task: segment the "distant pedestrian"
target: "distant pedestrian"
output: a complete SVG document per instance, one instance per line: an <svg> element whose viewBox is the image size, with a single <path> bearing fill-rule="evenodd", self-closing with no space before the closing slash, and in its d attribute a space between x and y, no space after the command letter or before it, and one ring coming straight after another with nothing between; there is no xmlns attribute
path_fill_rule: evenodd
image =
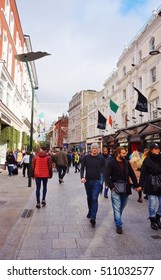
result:
<svg viewBox="0 0 161 280"><path fill-rule="evenodd" d="M24 156L23 156L21 164L22 164L23 168L23 177L25 177L26 173L26 169L27 171L27 178L29 175L29 170L30 158L30 154L27 150Z"/></svg>
<svg viewBox="0 0 161 280"><path fill-rule="evenodd" d="M161 227L160 216L161 218L161 186L157 189L152 185L151 178L151 177L159 174L161 178L161 157L159 145L157 143L153 143L149 146L149 150L146 157L143 162L141 170L140 180L140 184L143 189L143 191L148 197L148 204L149 218L151 223L151 227L154 231Z"/></svg>
<svg viewBox="0 0 161 280"><path fill-rule="evenodd" d="M11 176L13 175L14 168L17 163L12 151L10 151L6 158L6 162L8 169L8 175Z"/></svg>
<svg viewBox="0 0 161 280"><path fill-rule="evenodd" d="M109 153L108 147L107 146L103 146L102 151L102 155L105 161L105 168L107 168L109 162L113 159L113 155ZM104 191L103 193L105 198L108 198L108 185L106 181L105 180L105 169L102 175L101 186L101 194L103 190L103 185L105 181L105 186Z"/></svg>
<svg viewBox="0 0 161 280"><path fill-rule="evenodd" d="M137 178L137 182L139 182L141 168L143 160L142 161L141 153L138 150L134 151L131 155L131 159L129 161L134 172ZM142 189L139 193L138 191L138 200L136 200L140 203L142 203ZM132 181L129 182L132 184Z"/></svg>
<svg viewBox="0 0 161 280"><path fill-rule="evenodd" d="M60 185L62 183L64 183L63 179L66 173L68 162L67 158L67 154L63 151L63 147L60 147L59 152L57 152L56 157L57 166L58 174L59 181Z"/></svg>
<svg viewBox="0 0 161 280"><path fill-rule="evenodd" d="M71 153L70 151L67 151L67 162L68 160L67 168L66 172L69 173L69 172L71 165L72 160Z"/></svg>
<svg viewBox="0 0 161 280"><path fill-rule="evenodd" d="M75 169L75 173L77 173L77 171L80 172L79 165L80 161L80 157L78 153L79 152L75 152L74 157L74 163Z"/></svg>
<svg viewBox="0 0 161 280"><path fill-rule="evenodd" d="M45 147L40 147L40 150L35 156L32 160L32 178L35 179L36 185L36 196L37 202L36 207L39 208L41 207L40 202L40 197L41 181L43 184L43 190L42 201L41 203L43 207L46 205L46 200L47 186L48 178L52 178L53 173L52 170L52 162L51 157L47 155Z"/></svg>
<svg viewBox="0 0 161 280"><path fill-rule="evenodd" d="M100 192L101 186L100 179L101 181L101 175L103 172L105 163L104 158L100 155L98 153L98 144L94 142L91 146L91 153L83 157L81 163L81 168L80 172L81 182L84 183L87 196L88 210L87 218L90 218L90 222L93 228L94 226L95 228L96 221L96 217L98 209L98 197Z"/></svg>
<svg viewBox="0 0 161 280"><path fill-rule="evenodd" d="M16 159L17 161L17 166L18 168L22 168L22 161L23 155L21 150L18 150Z"/></svg>
<svg viewBox="0 0 161 280"><path fill-rule="evenodd" d="M132 194L131 190L131 186L129 182L129 177L131 177L134 187L138 192L142 188L138 188L138 186L137 179L133 170L129 162L125 159L126 155L126 151L124 147L118 147L116 150L116 157L112 160L109 163L106 169L105 174L105 179L107 182L111 190L111 198L113 210L114 217L114 221L116 226L116 231L118 234L122 234L122 214L128 200L128 196ZM123 193L118 193L116 189L116 184L121 184L125 186L125 192Z"/></svg>

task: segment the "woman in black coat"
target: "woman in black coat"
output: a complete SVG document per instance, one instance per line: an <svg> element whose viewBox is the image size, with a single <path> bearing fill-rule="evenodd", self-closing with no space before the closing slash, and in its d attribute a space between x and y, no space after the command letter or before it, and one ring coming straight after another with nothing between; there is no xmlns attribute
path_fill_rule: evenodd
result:
<svg viewBox="0 0 161 280"><path fill-rule="evenodd" d="M156 230L161 227L160 216L161 218L161 185L159 189L159 190L156 191L153 187L151 183L151 176L154 175L161 175L161 156L159 147L157 143L152 143L149 148L149 151L147 156L143 162L143 164L141 170L140 180L139 183L142 188L144 193L148 196L148 202L149 216L151 223L151 228L155 230ZM157 211L156 210L157 205L157 201L159 201L159 205Z"/></svg>

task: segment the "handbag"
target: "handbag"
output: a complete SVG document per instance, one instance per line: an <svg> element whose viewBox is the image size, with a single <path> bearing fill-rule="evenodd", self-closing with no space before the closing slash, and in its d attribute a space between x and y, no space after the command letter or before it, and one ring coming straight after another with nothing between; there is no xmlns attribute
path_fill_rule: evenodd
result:
<svg viewBox="0 0 161 280"><path fill-rule="evenodd" d="M114 185L115 192L118 194L126 194L126 182L122 180L118 180L118 181L113 183Z"/></svg>
<svg viewBox="0 0 161 280"><path fill-rule="evenodd" d="M156 192L158 191L161 190L161 175L150 175L150 182L152 187L155 193Z"/></svg>

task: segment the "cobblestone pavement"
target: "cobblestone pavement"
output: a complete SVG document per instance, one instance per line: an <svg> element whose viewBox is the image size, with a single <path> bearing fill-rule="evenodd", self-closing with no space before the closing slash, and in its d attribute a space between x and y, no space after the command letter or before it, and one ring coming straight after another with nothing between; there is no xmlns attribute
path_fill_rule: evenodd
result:
<svg viewBox="0 0 161 280"><path fill-rule="evenodd" d="M35 208L35 182L31 188L26 187L27 179L20 174L14 177L8 178L7 174L0 174L0 194L1 192L0 217L1 227L0 234L4 241L1 246L0 259L36 260L55 259L59 260L74 259L99 260L103 259L116 260L148 260L152 259L161 260L161 230L155 231L150 228L150 223L148 219L147 199L138 204L137 199L138 195L134 190L123 213L123 234L119 236L116 232L113 217L111 202L110 198L106 199L101 194L99 197L99 206L96 227L92 228L90 222L86 217L87 211L86 196L84 186L80 181L79 173L75 173L72 167L64 179L64 184L59 184L56 171L48 184L47 203L46 207L39 209ZM8 234L6 234L7 224L8 222ZM4 205L1 201L5 201Z"/></svg>

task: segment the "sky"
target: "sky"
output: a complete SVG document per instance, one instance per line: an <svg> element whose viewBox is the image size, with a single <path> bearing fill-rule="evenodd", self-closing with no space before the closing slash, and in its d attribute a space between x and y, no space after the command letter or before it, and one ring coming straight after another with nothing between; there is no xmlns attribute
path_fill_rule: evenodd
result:
<svg viewBox="0 0 161 280"><path fill-rule="evenodd" d="M47 127L60 116L68 111L68 104L74 94L83 90L90 89L100 91L103 89L103 85L105 81L116 67L117 62L124 49L125 45L128 45L143 26L152 15L152 11L156 8L159 8L161 4L160 0L96 0L16 0L16 2L22 27L23 33L30 36L33 51L46 51L52 55L40 59L35 62L39 84L39 88L36 92L40 105L40 111L44 111Z"/></svg>

